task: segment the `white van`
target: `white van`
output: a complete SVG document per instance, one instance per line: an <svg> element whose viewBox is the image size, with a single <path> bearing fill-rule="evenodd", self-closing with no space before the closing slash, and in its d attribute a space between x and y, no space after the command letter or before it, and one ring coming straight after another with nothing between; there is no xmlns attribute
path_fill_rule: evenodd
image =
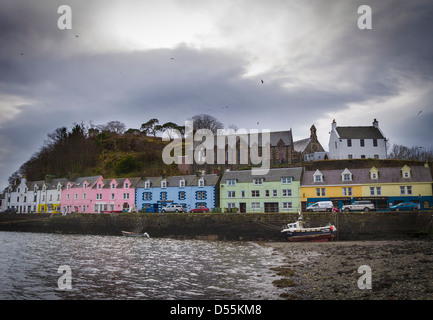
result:
<svg viewBox="0 0 433 320"><path fill-rule="evenodd" d="M319 201L317 202L316 202L307 207L306 210L307 212L320 211L327 211L331 212L333 208L333 204L332 201Z"/></svg>

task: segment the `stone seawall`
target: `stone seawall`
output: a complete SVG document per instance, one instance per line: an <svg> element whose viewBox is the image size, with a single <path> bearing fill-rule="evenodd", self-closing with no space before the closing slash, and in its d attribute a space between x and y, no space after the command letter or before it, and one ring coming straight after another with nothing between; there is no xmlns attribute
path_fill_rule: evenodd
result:
<svg viewBox="0 0 433 320"><path fill-rule="evenodd" d="M298 213L266 213L256 214L252 213L244 214L211 213L207 214L171 213L123 213L121 214L72 214L64 217L35 214L0 214L0 231L15 231L71 234L122 235L120 230L139 232L147 232L152 237L166 237L180 239L242 240L251 241L277 241L281 240L280 230L284 224L296 221ZM335 225L338 231L337 239L342 241L351 240L381 240L411 238L431 234L433 230L433 212L393 212L381 213L377 212L359 213L303 213L303 220L310 226L323 226L329 222Z"/></svg>

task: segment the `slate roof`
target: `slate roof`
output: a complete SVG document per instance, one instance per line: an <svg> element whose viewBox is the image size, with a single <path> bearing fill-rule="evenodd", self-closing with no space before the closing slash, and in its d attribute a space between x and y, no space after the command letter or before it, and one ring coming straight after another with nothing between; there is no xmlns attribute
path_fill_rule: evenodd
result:
<svg viewBox="0 0 433 320"><path fill-rule="evenodd" d="M351 126L347 127L336 127L336 129L340 138L345 139L385 139L385 137L384 137L379 129L373 126Z"/></svg>
<svg viewBox="0 0 433 320"><path fill-rule="evenodd" d="M226 183L227 180L234 179L238 181L236 182L243 183L251 183L253 178L264 178L264 182L280 181L281 177L293 177L293 180L297 181L301 181L302 171L302 167L297 167L293 168L286 168L270 169L267 175L252 175L251 170L226 171L222 178L221 183Z"/></svg>
<svg viewBox="0 0 433 320"><path fill-rule="evenodd" d="M144 188L147 181L150 181L150 187L161 187L161 181L165 179L167 182L167 187L179 187L181 179L185 179L185 186L198 186L198 182L200 178L204 177L204 186L214 186L218 183L219 177L215 174L207 174L202 176L197 177L196 175L172 176L164 177L166 178L160 177L149 177L141 179L136 185L136 188Z"/></svg>
<svg viewBox="0 0 433 320"><path fill-rule="evenodd" d="M319 170L323 175L323 182L313 182L313 175L316 171L304 171L301 183L301 185L307 185L311 186L316 185L318 186L323 185L339 185L337 184L346 185L354 184L385 183L396 183L419 182L433 182L430 169L423 166L411 166L411 178L403 178L401 174L401 167L385 167L377 168L378 172L378 179L370 179L370 168L354 169L348 169L352 174L352 181L342 181L341 175L344 171L343 169L333 170Z"/></svg>
<svg viewBox="0 0 433 320"><path fill-rule="evenodd" d="M294 150L298 152L303 152L310 142L311 140L311 138L306 138L301 140L295 141L294 140L293 146Z"/></svg>

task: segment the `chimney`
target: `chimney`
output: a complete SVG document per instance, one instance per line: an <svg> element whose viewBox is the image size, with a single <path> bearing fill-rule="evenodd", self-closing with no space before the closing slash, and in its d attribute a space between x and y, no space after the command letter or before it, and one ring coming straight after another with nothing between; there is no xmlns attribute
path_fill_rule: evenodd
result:
<svg viewBox="0 0 433 320"><path fill-rule="evenodd" d="M336 128L336 124L337 126L335 119L334 119L332 123L332 129L335 130Z"/></svg>
<svg viewBox="0 0 433 320"><path fill-rule="evenodd" d="M378 122L375 118L373 122L373 127L378 128Z"/></svg>

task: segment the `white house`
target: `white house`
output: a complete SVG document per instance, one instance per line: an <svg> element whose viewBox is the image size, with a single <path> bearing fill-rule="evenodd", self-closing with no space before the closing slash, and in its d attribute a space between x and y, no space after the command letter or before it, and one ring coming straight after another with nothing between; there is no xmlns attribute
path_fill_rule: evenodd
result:
<svg viewBox="0 0 433 320"><path fill-rule="evenodd" d="M34 191L31 187L31 183L28 183L26 177L22 177L19 184L10 186L6 189L5 194L5 202L4 206L8 209L15 209L19 213L27 213L36 212L36 199Z"/></svg>
<svg viewBox="0 0 433 320"><path fill-rule="evenodd" d="M385 159L387 158L386 149L386 139L378 124L378 122L375 118L371 126L359 126L337 127L337 123L333 120L329 142L329 159L359 159L366 158Z"/></svg>

